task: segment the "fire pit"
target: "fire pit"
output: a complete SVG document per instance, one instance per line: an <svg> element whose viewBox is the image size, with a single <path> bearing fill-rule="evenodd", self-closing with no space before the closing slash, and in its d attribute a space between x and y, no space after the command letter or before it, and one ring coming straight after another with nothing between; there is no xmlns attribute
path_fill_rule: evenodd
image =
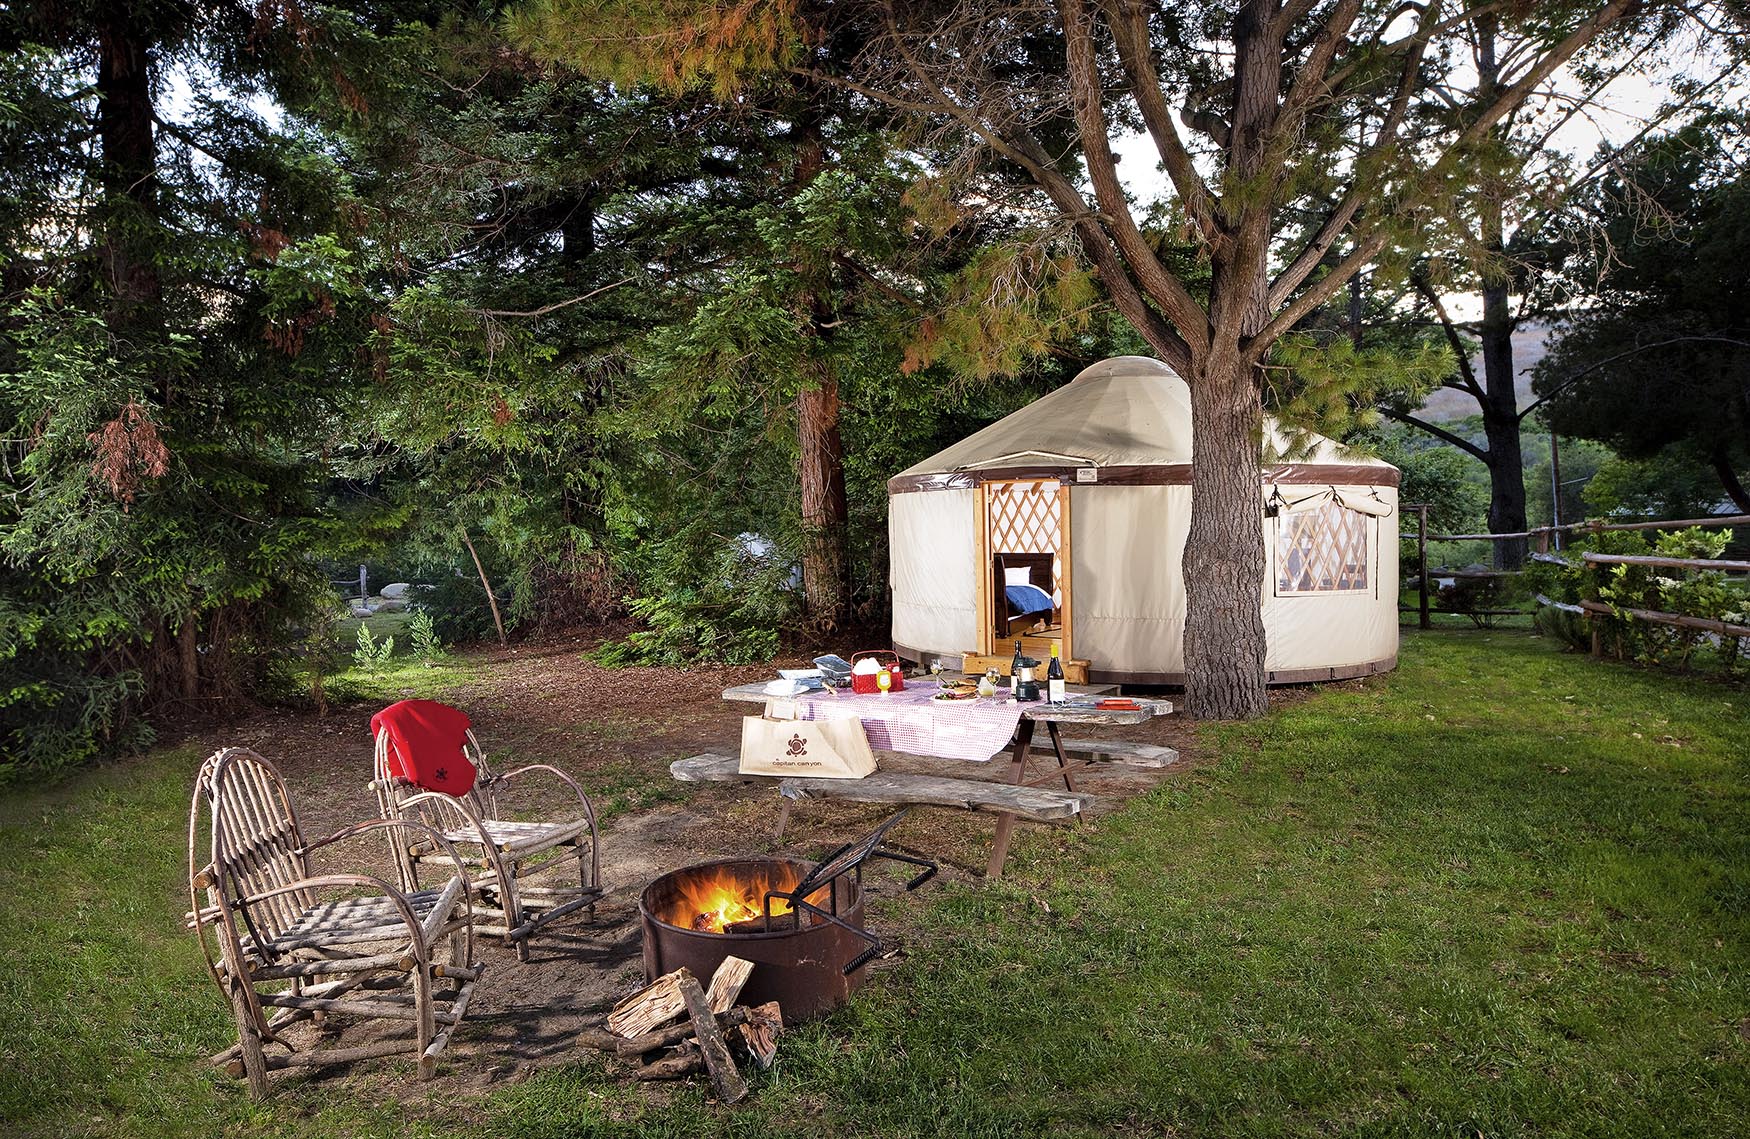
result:
<svg viewBox="0 0 1750 1139"><path fill-rule="evenodd" d="M658 877L640 895L644 967L648 981L683 966L707 980L728 955L754 962L755 967L741 995L750 1006L777 1000L787 1021L805 1019L837 1008L863 980L862 967L881 951L880 939L865 930L861 866L874 856L925 867L905 888L913 889L937 873L933 862L877 848L883 836L905 812L899 812L862 841L845 846L818 865L783 859L730 859L689 866Z"/></svg>

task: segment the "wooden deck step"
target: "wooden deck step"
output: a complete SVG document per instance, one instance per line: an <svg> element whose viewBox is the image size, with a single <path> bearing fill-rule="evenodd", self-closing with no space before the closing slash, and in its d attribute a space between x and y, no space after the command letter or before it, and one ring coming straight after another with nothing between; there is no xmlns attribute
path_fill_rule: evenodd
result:
<svg viewBox="0 0 1750 1139"><path fill-rule="evenodd" d="M1140 768L1159 769L1171 766L1180 760L1179 754L1175 749L1151 744L1118 740L1065 739L1062 744L1069 759L1111 763ZM1034 749L1049 752L1048 743L1044 748L1036 740Z"/></svg>
<svg viewBox="0 0 1750 1139"><path fill-rule="evenodd" d="M1090 795L979 780L964 780L901 772L878 771L862 779L782 778L778 785L781 794L788 799L838 799L847 801L947 807L1012 814L1031 821L1054 822L1071 818L1085 810L1094 800ZM671 773L676 780L686 782L755 780L769 777L740 775L736 757L708 753L672 762Z"/></svg>

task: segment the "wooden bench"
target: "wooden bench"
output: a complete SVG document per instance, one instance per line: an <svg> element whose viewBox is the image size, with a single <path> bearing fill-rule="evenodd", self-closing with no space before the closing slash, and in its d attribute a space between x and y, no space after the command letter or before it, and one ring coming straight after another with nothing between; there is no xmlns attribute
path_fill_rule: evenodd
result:
<svg viewBox="0 0 1750 1139"><path fill-rule="evenodd" d="M859 802L949 807L1009 815L1036 822L1064 822L1082 813L1093 801L1089 795L1036 787L899 772L879 771L860 779L829 779L791 776L779 778L778 789L784 801L774 840L781 841L792 802L804 799L836 799ZM684 782L727 782L773 778L766 776L740 774L737 757L708 753L674 761L669 768L674 779Z"/></svg>
<svg viewBox="0 0 1750 1139"><path fill-rule="evenodd" d="M1065 753L1072 760L1096 763L1108 763L1145 769L1163 769L1177 763L1181 757L1175 749L1157 745L1129 741L1109 740L1074 740L1066 739L1061 742Z"/></svg>

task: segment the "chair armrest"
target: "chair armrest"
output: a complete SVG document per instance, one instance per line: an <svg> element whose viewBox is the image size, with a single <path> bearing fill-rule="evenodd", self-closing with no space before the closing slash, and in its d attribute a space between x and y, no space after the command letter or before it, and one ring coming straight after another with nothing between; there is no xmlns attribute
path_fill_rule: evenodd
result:
<svg viewBox="0 0 1750 1139"><path fill-rule="evenodd" d="M453 846L441 833L428 825L409 819L372 819L359 822L309 844L302 848L300 853L306 855L318 849L372 830L391 828L400 828L420 832L436 846L444 851L455 865L457 876L468 882L467 866ZM393 893L399 898L401 892L397 890Z"/></svg>
<svg viewBox="0 0 1750 1139"><path fill-rule="evenodd" d="M544 772L549 773L570 788L589 817L593 829L595 821L593 806L587 795L574 778L560 769L548 764L529 764L497 775L493 782L499 784L507 784L514 778L528 772Z"/></svg>
<svg viewBox="0 0 1750 1139"><path fill-rule="evenodd" d="M329 874L308 877L239 899L238 906L242 909L280 895L305 890L357 887L373 889L389 900L408 929L411 941L418 959L424 963L425 930L403 892L380 878L365 874Z"/></svg>

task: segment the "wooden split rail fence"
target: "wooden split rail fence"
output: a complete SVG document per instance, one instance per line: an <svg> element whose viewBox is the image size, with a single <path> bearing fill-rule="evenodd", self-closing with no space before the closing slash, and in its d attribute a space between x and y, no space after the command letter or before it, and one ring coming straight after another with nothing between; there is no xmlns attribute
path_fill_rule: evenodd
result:
<svg viewBox="0 0 1750 1139"><path fill-rule="evenodd" d="M1400 536L1403 541L1417 541L1418 575L1418 628L1431 628L1427 545L1428 541L1457 541L1537 539L1533 560L1566 565L1572 563L1549 550L1562 534L1750 526L1750 513L1687 519L1609 524L1598 520L1498 534L1427 534L1427 504L1405 504L1404 510L1417 512L1418 531ZM1601 654L1601 634L1595 619L1600 616L1630 616L1643 621L1704 630L1727 636L1750 636L1750 628L1710 619L1638 609L1620 609L1595 601L1584 601L1577 605L1555 602L1539 594L1538 604L1587 615L1593 622L1592 640L1594 656ZM1662 568L1750 572L1750 561L1670 558L1650 555L1611 555L1588 552L1580 554L1585 565L1625 564ZM1490 579L1518 577L1520 570L1468 570L1443 573L1438 576L1462 579ZM1486 610L1478 614L1500 615L1524 612L1517 610Z"/></svg>

